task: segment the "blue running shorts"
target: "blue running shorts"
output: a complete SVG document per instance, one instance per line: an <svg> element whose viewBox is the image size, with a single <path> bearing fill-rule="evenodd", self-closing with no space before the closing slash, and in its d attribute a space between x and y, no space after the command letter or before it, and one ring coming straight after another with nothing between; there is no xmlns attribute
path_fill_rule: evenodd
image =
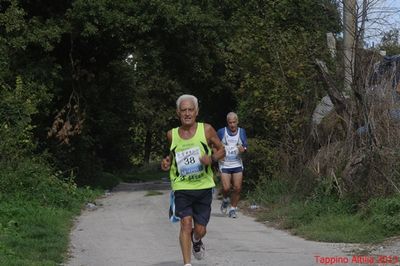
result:
<svg viewBox="0 0 400 266"><path fill-rule="evenodd" d="M178 190L174 191L175 203L175 212L176 216L182 219L187 216L192 216L195 223L206 226L209 221L211 212L212 194L212 188L207 189L195 190Z"/></svg>
<svg viewBox="0 0 400 266"><path fill-rule="evenodd" d="M223 173L232 174L236 173L243 172L243 167L237 167L233 168L222 168L221 171Z"/></svg>

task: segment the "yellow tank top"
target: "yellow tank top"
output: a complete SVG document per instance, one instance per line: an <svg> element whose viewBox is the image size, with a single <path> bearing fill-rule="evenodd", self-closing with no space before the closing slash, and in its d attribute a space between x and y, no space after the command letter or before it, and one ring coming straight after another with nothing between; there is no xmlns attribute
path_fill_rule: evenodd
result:
<svg viewBox="0 0 400 266"><path fill-rule="evenodd" d="M172 129L172 142L170 147L170 151L172 158L170 173L171 185L173 190L190 190L205 189L214 187L215 185L213 178L213 174L211 166L205 166L200 163L200 157L206 154L211 156L212 150L208 145L205 134L204 125L203 123L197 123L197 127L196 132L192 138L188 139L184 139L179 136L178 128Z"/></svg>

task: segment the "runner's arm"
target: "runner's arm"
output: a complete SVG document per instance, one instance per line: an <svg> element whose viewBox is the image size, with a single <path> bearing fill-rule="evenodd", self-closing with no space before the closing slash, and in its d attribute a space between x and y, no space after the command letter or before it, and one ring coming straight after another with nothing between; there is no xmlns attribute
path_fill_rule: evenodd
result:
<svg viewBox="0 0 400 266"><path fill-rule="evenodd" d="M242 153L246 151L247 151L248 145L247 140L247 136L245 131L242 127L240 130L240 137L239 135L242 144L239 148L239 151Z"/></svg>
<svg viewBox="0 0 400 266"><path fill-rule="evenodd" d="M214 128L210 125L209 124L205 124L205 132L206 136L209 146L213 148L213 153L210 157L208 162L205 164L211 164L213 161L216 162L220 160L225 157L225 149Z"/></svg>

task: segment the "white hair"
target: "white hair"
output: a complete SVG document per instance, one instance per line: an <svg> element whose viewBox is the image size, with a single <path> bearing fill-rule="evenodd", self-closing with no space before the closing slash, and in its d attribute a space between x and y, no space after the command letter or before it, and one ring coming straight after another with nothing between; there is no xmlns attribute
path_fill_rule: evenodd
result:
<svg viewBox="0 0 400 266"><path fill-rule="evenodd" d="M238 122L238 117L236 113L232 112L229 112L227 115L226 119L228 120L229 118L233 118L237 120Z"/></svg>
<svg viewBox="0 0 400 266"><path fill-rule="evenodd" d="M195 106L195 109L198 110L198 100L195 96L187 94L183 94L185 95L181 95L177 100L176 103L177 109L179 109L181 102L185 100L189 100L192 101Z"/></svg>

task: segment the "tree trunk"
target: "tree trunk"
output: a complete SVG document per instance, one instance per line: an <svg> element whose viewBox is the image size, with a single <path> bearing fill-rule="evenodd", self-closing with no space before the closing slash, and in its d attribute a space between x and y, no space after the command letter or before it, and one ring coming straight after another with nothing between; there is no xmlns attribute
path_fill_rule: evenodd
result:
<svg viewBox="0 0 400 266"><path fill-rule="evenodd" d="M343 8L344 28L344 34L343 38L344 48L344 93L346 97L351 96L351 87L353 82L354 64L354 50L355 46L356 24L356 0L345 0Z"/></svg>

